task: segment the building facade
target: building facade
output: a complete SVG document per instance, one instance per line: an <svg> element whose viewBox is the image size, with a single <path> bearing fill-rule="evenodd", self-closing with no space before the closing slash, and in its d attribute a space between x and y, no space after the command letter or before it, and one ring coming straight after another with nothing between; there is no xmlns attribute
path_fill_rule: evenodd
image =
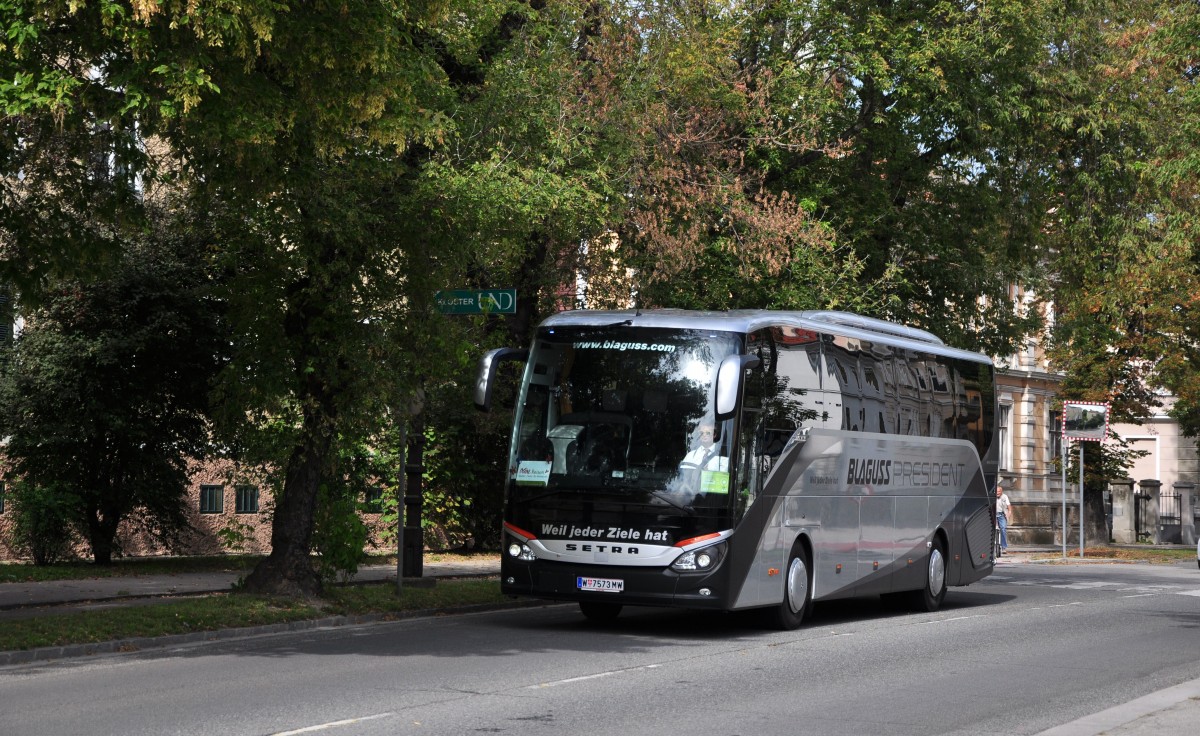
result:
<svg viewBox="0 0 1200 736"><path fill-rule="evenodd" d="M1000 456L1000 480L1014 505L1009 528L1010 544L1062 545L1063 506L1066 501L1067 544L1078 544L1079 477L1067 477L1065 491L1059 459L1064 450L1075 453L1074 445L1062 446L1062 412L1055 405L1061 386L1061 376L1052 372L1040 340L1030 339L1019 353L998 360L997 391ZM1127 471L1127 478L1112 478L1110 482L1125 485L1131 483L1134 495L1153 490L1157 507L1159 488L1165 497L1176 491L1191 493L1200 488L1200 452L1196 439L1184 436L1177 421L1167 415L1174 398L1164 394L1155 413L1141 424L1116 423L1109 426L1116 435L1129 442L1131 449L1146 452ZM1181 512L1197 508L1185 497ZM1131 508L1117 508L1116 513L1133 513ZM1151 535L1141 541L1159 541Z"/></svg>

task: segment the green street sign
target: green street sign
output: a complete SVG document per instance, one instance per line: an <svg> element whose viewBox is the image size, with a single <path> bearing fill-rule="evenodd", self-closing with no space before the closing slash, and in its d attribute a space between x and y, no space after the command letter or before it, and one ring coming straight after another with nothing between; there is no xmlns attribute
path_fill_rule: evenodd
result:
<svg viewBox="0 0 1200 736"><path fill-rule="evenodd" d="M436 292L435 299L439 312L446 314L516 314L516 289L479 289L477 290L445 290Z"/></svg>

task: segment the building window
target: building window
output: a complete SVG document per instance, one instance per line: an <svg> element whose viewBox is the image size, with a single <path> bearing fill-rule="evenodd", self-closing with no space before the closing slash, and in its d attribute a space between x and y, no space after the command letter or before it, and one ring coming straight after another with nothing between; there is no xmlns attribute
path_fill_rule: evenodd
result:
<svg viewBox="0 0 1200 736"><path fill-rule="evenodd" d="M253 514L259 512L259 491L258 487L251 485L240 485L235 488L235 513L242 514Z"/></svg>
<svg viewBox="0 0 1200 736"><path fill-rule="evenodd" d="M1063 415L1061 411L1049 411L1048 427L1049 435L1047 444L1049 451L1049 461L1052 463L1060 459L1063 454L1063 430L1062 417Z"/></svg>
<svg viewBox="0 0 1200 736"><path fill-rule="evenodd" d="M4 513L5 509L5 496L6 486L4 482L0 481L0 514Z"/></svg>
<svg viewBox="0 0 1200 736"><path fill-rule="evenodd" d="M218 514L223 513L224 489L223 485L201 485L200 494L200 512L203 514Z"/></svg>
<svg viewBox="0 0 1200 736"><path fill-rule="evenodd" d="M1013 454L1012 439L1009 428L1012 408L1011 404L1003 404L999 405L998 428L999 458L999 469L1012 470Z"/></svg>
<svg viewBox="0 0 1200 736"><path fill-rule="evenodd" d="M365 492L364 497L364 513L373 514L378 514L383 513L383 489L377 486L368 488Z"/></svg>

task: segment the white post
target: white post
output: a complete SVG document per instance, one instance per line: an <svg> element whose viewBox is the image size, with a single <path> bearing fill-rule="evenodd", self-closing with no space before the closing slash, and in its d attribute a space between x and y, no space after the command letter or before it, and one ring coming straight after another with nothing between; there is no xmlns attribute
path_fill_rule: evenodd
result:
<svg viewBox="0 0 1200 736"><path fill-rule="evenodd" d="M1068 533L1067 524L1067 463L1069 447L1065 433L1065 424L1060 458L1062 478L1061 488L1062 500L1061 533L1062 555L1065 560L1067 556L1067 537Z"/></svg>
<svg viewBox="0 0 1200 736"><path fill-rule="evenodd" d="M1079 456L1079 477L1080 499L1079 505L1080 543L1080 558L1083 559L1084 555L1084 443L1080 441L1079 446L1080 455Z"/></svg>

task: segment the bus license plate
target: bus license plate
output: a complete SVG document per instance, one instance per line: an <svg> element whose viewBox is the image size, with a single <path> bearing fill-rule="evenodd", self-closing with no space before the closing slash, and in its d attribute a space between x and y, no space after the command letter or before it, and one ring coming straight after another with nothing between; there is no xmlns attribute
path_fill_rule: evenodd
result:
<svg viewBox="0 0 1200 736"><path fill-rule="evenodd" d="M624 588L624 582L620 579L610 579L586 577L577 577L577 588L584 591L614 592L617 593L622 592Z"/></svg>

